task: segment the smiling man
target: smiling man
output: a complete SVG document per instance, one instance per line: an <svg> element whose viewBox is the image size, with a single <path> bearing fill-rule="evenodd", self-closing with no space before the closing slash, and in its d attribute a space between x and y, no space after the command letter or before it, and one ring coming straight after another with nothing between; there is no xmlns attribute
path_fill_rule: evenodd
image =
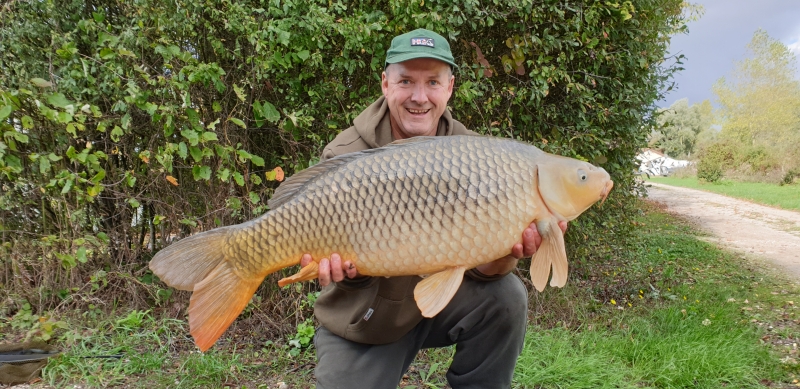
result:
<svg viewBox="0 0 800 389"><path fill-rule="evenodd" d="M315 304L315 314L321 325L315 337L318 361L316 371L317 389L395 388L420 349L456 345L456 352L446 378L453 388L509 388L516 360L522 349L527 320L527 292L521 281L511 273L520 257L533 255L542 241L533 223L522 234L519 242L511 250L511 255L468 271L458 291L446 308L433 318L423 318L413 296L414 287L422 278L415 276L383 278L359 276L356 268L336 254L319 261L319 281L324 288ZM356 118L353 126L342 132L324 149L322 159L383 146L395 140L421 136L476 135L452 117L446 106L454 87L453 69L456 65L448 43L442 36L427 30L419 29L394 38L388 51L382 79L383 95ZM305 254L300 262L303 267L313 259Z"/></svg>

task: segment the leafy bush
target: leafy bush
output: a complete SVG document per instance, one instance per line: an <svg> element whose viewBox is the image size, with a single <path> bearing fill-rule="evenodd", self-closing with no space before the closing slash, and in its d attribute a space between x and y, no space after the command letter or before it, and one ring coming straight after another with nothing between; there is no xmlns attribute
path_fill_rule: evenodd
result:
<svg viewBox="0 0 800 389"><path fill-rule="evenodd" d="M794 168L796 169L792 169L788 170L782 179L780 183L781 186L785 185L789 185L793 183L795 179L795 178L800 177L800 168Z"/></svg>
<svg viewBox="0 0 800 389"><path fill-rule="evenodd" d="M721 163L719 161L715 161L711 159L701 159L697 165L697 176L700 180L711 183L717 182L722 179L723 175L723 171Z"/></svg>
<svg viewBox="0 0 800 389"><path fill-rule="evenodd" d="M635 152L645 144L648 117L677 66L664 58L670 35L683 29L682 0L636 0L620 2L514 1L487 3L469 0L351 2L347 1L183 1L69 2L11 2L0 10L0 208L5 289L50 307L58 301L57 291L71 288L97 269L142 272L152 253L185 234L246 221L266 211L265 203L277 185L271 169L282 166L289 175L316 162L321 148L381 93L379 83L385 52L393 35L423 26L448 36L460 68L451 105L457 118L478 132L530 141L551 152L604 164L617 186L602 210L593 209L569 229L571 254L585 258L612 253L624 244L635 193ZM605 236L588 241L584 236Z"/></svg>

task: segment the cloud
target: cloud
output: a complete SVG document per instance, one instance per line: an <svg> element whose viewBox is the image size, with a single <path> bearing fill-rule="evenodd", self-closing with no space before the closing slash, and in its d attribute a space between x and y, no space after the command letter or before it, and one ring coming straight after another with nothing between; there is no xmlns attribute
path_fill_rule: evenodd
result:
<svg viewBox="0 0 800 389"><path fill-rule="evenodd" d="M787 45L788 49L796 55L800 56L800 39L798 39L793 42L793 43Z"/></svg>

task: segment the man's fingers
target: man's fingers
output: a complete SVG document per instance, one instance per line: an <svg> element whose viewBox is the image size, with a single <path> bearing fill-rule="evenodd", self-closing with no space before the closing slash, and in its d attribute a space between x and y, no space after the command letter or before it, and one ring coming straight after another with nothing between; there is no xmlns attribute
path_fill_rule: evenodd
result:
<svg viewBox="0 0 800 389"><path fill-rule="evenodd" d="M531 225L523 231L522 243L523 249L523 256L525 257L534 255L538 247L541 243L541 238L538 233L535 223L531 223Z"/></svg>
<svg viewBox="0 0 800 389"><path fill-rule="evenodd" d="M559 223L558 224L563 233L566 233L568 225L568 222L566 221L559 221Z"/></svg>
<svg viewBox="0 0 800 389"><path fill-rule="evenodd" d="M344 273L342 268L342 264L341 257L337 254L331 254L330 263L330 269L331 277L334 282L341 282L344 278Z"/></svg>
<svg viewBox="0 0 800 389"><path fill-rule="evenodd" d="M301 258L300 264L302 268L303 267L307 266L312 260L312 258L310 254L304 254Z"/></svg>
<svg viewBox="0 0 800 389"><path fill-rule="evenodd" d="M324 258L319 261L318 276L319 282L322 287L326 286L330 284L331 280L331 269L330 262L328 258Z"/></svg>
<svg viewBox="0 0 800 389"><path fill-rule="evenodd" d="M345 271L348 278L354 278L357 276L358 272L354 264L350 261L345 261L343 265Z"/></svg>
<svg viewBox="0 0 800 389"><path fill-rule="evenodd" d="M510 255L518 259L523 258L524 256L523 246L521 243L517 243L512 247L512 251Z"/></svg>

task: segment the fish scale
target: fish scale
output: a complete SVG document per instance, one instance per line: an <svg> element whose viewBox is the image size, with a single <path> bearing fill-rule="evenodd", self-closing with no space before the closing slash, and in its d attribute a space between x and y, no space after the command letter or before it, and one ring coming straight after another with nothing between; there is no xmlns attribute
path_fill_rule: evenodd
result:
<svg viewBox="0 0 800 389"><path fill-rule="evenodd" d="M386 147L340 156L293 175L275 191L268 213L250 222L204 232L170 245L155 255L149 266L166 284L193 292L189 312L191 332L201 350L208 349L239 314L266 275L299 262L302 255L308 253L317 261L338 252L344 261L352 261L362 276L431 275L416 286L414 294L423 315L430 317L442 310L457 289L465 270L508 255L528 225L534 220L544 240L532 263L531 272L535 287L542 290L553 267L553 286L564 286L568 267L558 220L571 220L597 201L606 197L613 184L604 170L574 159L550 155L530 145L507 139L471 136L420 137L394 143ZM279 285L317 278L318 262L312 262L293 276L280 280Z"/></svg>

